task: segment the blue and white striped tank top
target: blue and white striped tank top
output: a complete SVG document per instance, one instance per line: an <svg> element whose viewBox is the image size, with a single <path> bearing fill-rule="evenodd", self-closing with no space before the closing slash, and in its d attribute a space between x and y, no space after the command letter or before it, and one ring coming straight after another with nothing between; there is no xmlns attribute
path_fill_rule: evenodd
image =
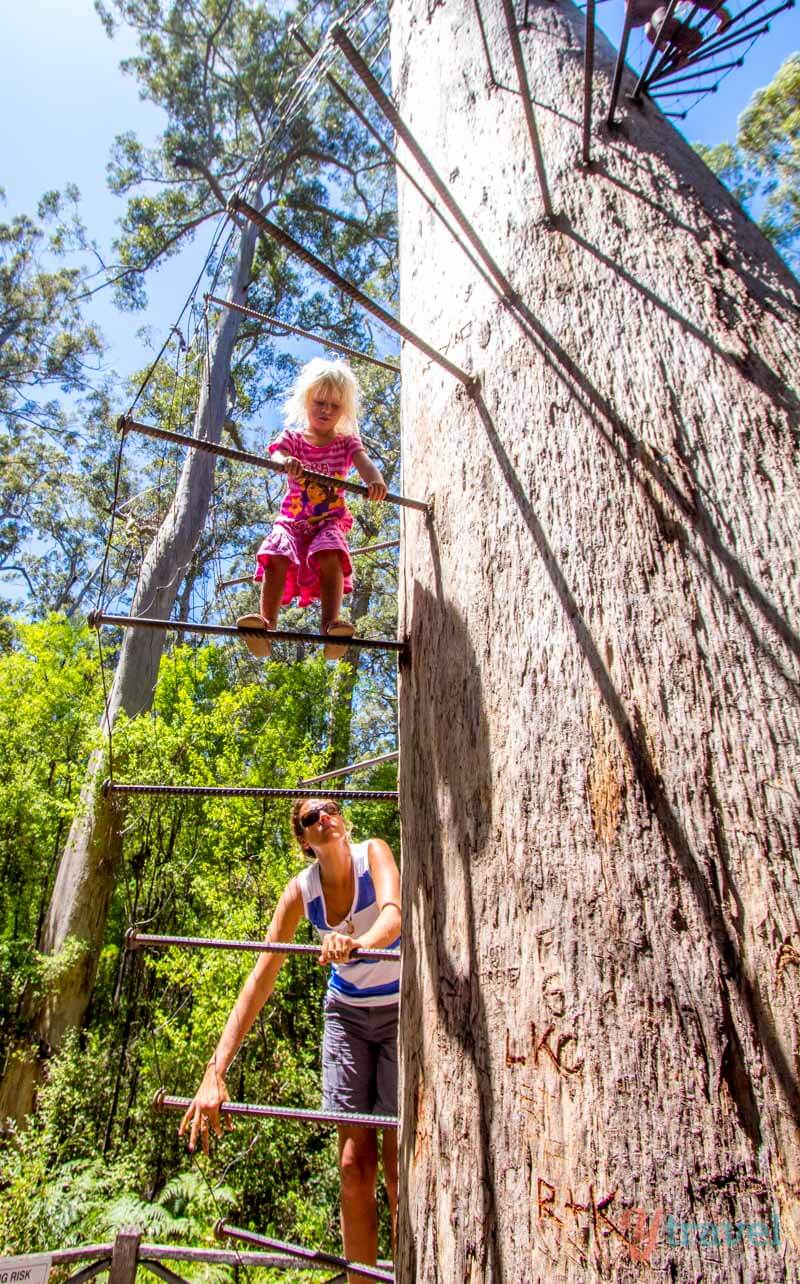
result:
<svg viewBox="0 0 800 1284"><path fill-rule="evenodd" d="M380 912L369 867L368 854L369 841L351 846L355 886L354 900L349 913L339 924L328 923L318 861L297 875L306 916L322 938L333 930L358 938L374 924ZM399 1002L400 961L363 959L343 964L331 964L327 994L342 1003L357 1006L387 1006ZM399 948L400 937L385 948Z"/></svg>

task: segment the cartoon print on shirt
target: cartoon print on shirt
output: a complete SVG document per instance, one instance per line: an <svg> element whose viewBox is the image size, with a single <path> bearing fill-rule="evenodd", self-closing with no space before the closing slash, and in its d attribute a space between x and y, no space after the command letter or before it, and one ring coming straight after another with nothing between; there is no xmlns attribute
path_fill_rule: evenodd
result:
<svg viewBox="0 0 800 1284"><path fill-rule="evenodd" d="M302 435L286 430L268 447L271 454L278 452L294 457L311 472L322 474L322 478L311 478L302 472L298 478L289 478L287 491L283 498L277 521L295 524L309 532L321 531L328 523L345 531L352 527L352 516L347 506L344 494L337 491L351 468L353 455L364 447L356 434L336 439L334 443L324 449L306 441Z"/></svg>
<svg viewBox="0 0 800 1284"><path fill-rule="evenodd" d="M296 497L299 502L297 515L310 524L319 524L332 518L336 518L345 511L345 504L342 495L336 493L332 478L332 484L327 486L315 479L306 480L301 477L300 482L301 494ZM335 474L336 480L342 480Z"/></svg>

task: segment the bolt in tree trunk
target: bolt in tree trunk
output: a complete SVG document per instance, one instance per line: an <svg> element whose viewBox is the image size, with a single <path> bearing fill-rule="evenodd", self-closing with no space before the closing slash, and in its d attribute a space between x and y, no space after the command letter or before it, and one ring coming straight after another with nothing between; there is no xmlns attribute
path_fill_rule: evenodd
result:
<svg viewBox="0 0 800 1284"><path fill-rule="evenodd" d="M27 1006L33 1030L45 1055L58 1048L68 1030L79 1028L90 999L121 847L119 809L100 789L108 765L105 747L92 753L76 815L61 858L42 935L41 950L51 956L63 951L63 963L40 1005L30 998ZM173 502L145 557L131 610L133 615L168 619L204 527L213 486L214 457L201 451L187 451ZM166 635L147 630L126 631L108 703L107 722L112 726L120 709L132 718L150 706ZM222 310L209 355L207 378L202 382L193 435L218 443L226 411L232 353L240 321L239 313ZM22 1119L31 1107L40 1064L32 1055L21 1051L10 1058L0 1091L0 1118ZM253 260L257 232L249 223L242 232L228 298L244 303Z"/></svg>
<svg viewBox="0 0 800 1284"><path fill-rule="evenodd" d="M402 320L482 379L474 397L408 347L403 354L403 471L409 493L433 496L433 522L405 517L400 620L413 656L401 679L404 943L401 1046L403 1134L398 1280L522 1284L635 1279L784 1280L800 1271L800 883L798 864L798 489L795 459L800 358L797 284L755 227L653 105L623 106L624 123L612 134L595 127L593 169L580 169L583 18L569 3L534 4L522 38L557 225L548 230L500 0L480 0L497 87L493 86L474 6L394 0L393 62L399 109L519 294L503 305L409 187L400 180ZM614 54L599 39L597 90L606 105Z"/></svg>

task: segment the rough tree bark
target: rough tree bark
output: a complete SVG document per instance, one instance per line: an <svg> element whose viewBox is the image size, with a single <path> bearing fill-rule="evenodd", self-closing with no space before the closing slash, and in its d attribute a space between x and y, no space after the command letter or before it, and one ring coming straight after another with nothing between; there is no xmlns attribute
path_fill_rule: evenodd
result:
<svg viewBox="0 0 800 1284"><path fill-rule="evenodd" d="M400 181L402 320L482 379L474 397L407 346L403 355L403 463L408 493L432 497L433 521L405 516L400 621L413 657L401 677L404 946L401 1037L403 1140L398 1280L525 1284L651 1278L709 1282L793 1280L800 1267L800 871L798 867L798 394L792 385L800 365L797 283L750 221L656 108L621 106L625 122L612 134L596 126L593 169L580 169L583 16L564 0L533 5L522 37L557 223L547 230L500 0L479 0L497 84L492 81L474 5L396 0L392 9L394 82L400 111L518 291L519 303L502 305L409 186ZM613 51L599 41L597 87L607 103Z"/></svg>
<svg viewBox="0 0 800 1284"><path fill-rule="evenodd" d="M44 1057L60 1046L66 1032L80 1027L90 999L104 935L115 873L121 851L120 814L112 800L103 797L101 787L108 765L105 745L91 755L77 813L58 868L40 945L42 952L53 957L63 951L63 962L41 1001L30 996L26 1006L37 1048L26 1044L10 1057L0 1090L0 1119L22 1120L31 1108ZM133 615L168 618L205 524L213 483L214 457L197 450L186 455L173 502L144 560L131 609ZM120 709L132 718L150 706L166 635L144 630L128 630L125 635L108 702L107 721L112 727ZM225 419L232 353L241 319L238 313L223 309L212 340L208 378L203 381L195 417L194 434L218 443ZM233 301L244 303L258 234L251 223L242 230L228 297Z"/></svg>

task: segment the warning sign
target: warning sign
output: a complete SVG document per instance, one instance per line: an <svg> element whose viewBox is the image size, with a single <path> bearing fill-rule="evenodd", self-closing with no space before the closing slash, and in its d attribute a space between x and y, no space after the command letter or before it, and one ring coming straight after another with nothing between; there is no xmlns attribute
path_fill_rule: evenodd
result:
<svg viewBox="0 0 800 1284"><path fill-rule="evenodd" d="M51 1255L42 1253L24 1256L0 1257L0 1284L47 1284L52 1260Z"/></svg>

